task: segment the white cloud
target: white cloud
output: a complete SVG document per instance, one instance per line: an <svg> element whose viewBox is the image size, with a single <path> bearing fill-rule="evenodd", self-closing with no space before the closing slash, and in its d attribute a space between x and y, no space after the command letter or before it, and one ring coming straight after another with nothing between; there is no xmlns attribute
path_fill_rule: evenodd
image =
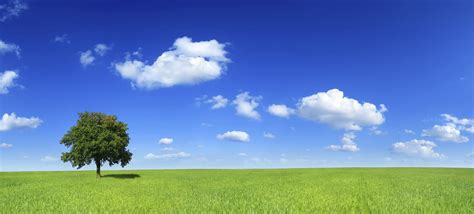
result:
<svg viewBox="0 0 474 214"><path fill-rule="evenodd" d="M238 153L238 156L242 156L243 157L248 155L245 153Z"/></svg>
<svg viewBox="0 0 474 214"><path fill-rule="evenodd" d="M237 95L235 100L233 102L234 106L235 104L236 114L238 115L257 120L260 120L260 114L254 109L259 106L259 102L262 98L261 96L255 97L256 96L251 96L250 97L249 92L244 92Z"/></svg>
<svg viewBox="0 0 474 214"><path fill-rule="evenodd" d="M246 142L250 141L250 137L246 132L240 131L229 131L222 134L219 134L215 137L220 140L237 141L242 142Z"/></svg>
<svg viewBox="0 0 474 214"><path fill-rule="evenodd" d="M287 118L291 115L295 113L295 110L290 108L285 105L279 104L272 104L274 105L270 105L267 110L269 113L275 116Z"/></svg>
<svg viewBox="0 0 474 214"><path fill-rule="evenodd" d="M447 121L455 124L464 125L474 125L474 119L470 119L464 118L461 119L456 117L449 114L441 114L442 117Z"/></svg>
<svg viewBox="0 0 474 214"><path fill-rule="evenodd" d="M191 38L185 37L177 38L173 46L170 50L163 53L159 56L153 64L149 65L142 61L138 60L132 60L128 59L124 62L114 64L116 69L122 78L131 80L133 85L145 89L153 89L165 87L171 87L177 85L192 85L207 81L213 80L219 78L224 72L226 65L230 60L225 57L226 52L224 49L225 45L215 40L193 42Z"/></svg>
<svg viewBox="0 0 474 214"><path fill-rule="evenodd" d="M68 34L62 34L64 35L56 36L55 37L53 41L59 43L67 43L67 44L71 43L69 39L68 38Z"/></svg>
<svg viewBox="0 0 474 214"><path fill-rule="evenodd" d="M355 140L356 136L354 133L345 133L341 139L341 144L343 145L331 145L326 148L333 151L341 151L352 152L356 152L360 150L357 145L358 144L354 143L354 138Z"/></svg>
<svg viewBox="0 0 474 214"><path fill-rule="evenodd" d="M212 104L211 109L216 109L223 108L227 106L229 100L224 97L221 95L217 95L205 101L205 103L209 103Z"/></svg>
<svg viewBox="0 0 474 214"><path fill-rule="evenodd" d="M20 0L11 0L4 4L1 4L0 7L0 21L3 22L9 19L16 17L18 17L23 11L28 9L28 5Z"/></svg>
<svg viewBox="0 0 474 214"><path fill-rule="evenodd" d="M162 138L159 140L159 144L169 145L172 144L174 140L171 138Z"/></svg>
<svg viewBox="0 0 474 214"><path fill-rule="evenodd" d="M284 158L280 158L280 162L283 163L287 163L288 161L288 160Z"/></svg>
<svg viewBox="0 0 474 214"><path fill-rule="evenodd" d="M191 154L184 152L176 152L178 153L162 154L156 155L152 153L149 153L143 158L148 159L159 159L168 160L182 158L190 157L191 155Z"/></svg>
<svg viewBox="0 0 474 214"><path fill-rule="evenodd" d="M7 114L6 112L1 119L0 122L0 132L2 131L6 131L11 130L17 128L21 128L25 127L30 128L37 128L42 122L43 121L36 117L24 118L26 117L17 117L15 113Z"/></svg>
<svg viewBox="0 0 474 214"><path fill-rule="evenodd" d="M94 49L95 53L99 55L100 56L104 56L111 48L111 47L106 45L106 44L99 43L98 45L97 43Z"/></svg>
<svg viewBox="0 0 474 214"><path fill-rule="evenodd" d="M44 157L40 159L40 161L45 162L54 162L59 160L58 158L50 156L44 156Z"/></svg>
<svg viewBox="0 0 474 214"><path fill-rule="evenodd" d="M472 133L474 133L474 119L462 118L458 118L449 114L442 114L441 116L447 121L455 124L458 125L458 129Z"/></svg>
<svg viewBox="0 0 474 214"><path fill-rule="evenodd" d="M392 144L392 148L395 153L403 154L408 156L426 158L439 158L446 157L442 154L438 153L433 150L433 148L437 146L436 144L430 141L413 139L413 140L408 141L404 142L398 142L394 144Z"/></svg>
<svg viewBox="0 0 474 214"><path fill-rule="evenodd" d="M266 138L273 139L276 137L274 134L265 132L264 134L263 132L263 136Z"/></svg>
<svg viewBox="0 0 474 214"><path fill-rule="evenodd" d="M105 55L111 48L111 47L106 45L102 43L99 43L95 45L93 50L90 50L90 49L80 53L80 63L84 66L82 67L86 67L89 65L93 64L96 59L100 56L101 57Z"/></svg>
<svg viewBox="0 0 474 214"><path fill-rule="evenodd" d="M7 43L3 41L0 38L0 54L10 53L10 52L14 53L18 56L20 56L20 50L19 46L16 45L12 43Z"/></svg>
<svg viewBox="0 0 474 214"><path fill-rule="evenodd" d="M415 132L414 131L409 129L405 129L404 132L407 134L413 134L414 136Z"/></svg>
<svg viewBox="0 0 474 214"><path fill-rule="evenodd" d="M80 63L85 67L91 64L95 61L95 57L92 55L92 51L90 50L86 50L88 51L82 52L80 54Z"/></svg>
<svg viewBox="0 0 474 214"><path fill-rule="evenodd" d="M333 89L326 92L321 92L301 99L297 105L297 112L300 117L310 120L328 124L336 128L340 128L348 130L361 130L363 126L376 126L381 124L385 121L383 114L387 109L382 103L379 109L373 104L366 102L362 104L358 101L344 96L343 92L337 89Z"/></svg>
<svg viewBox="0 0 474 214"><path fill-rule="evenodd" d="M465 143L469 141L469 138L466 137L461 135L461 131L458 129L454 123L448 123L445 125L434 125L432 129L427 130L423 130L422 135L423 136L430 136L442 141L448 141L458 143Z"/></svg>
<svg viewBox="0 0 474 214"><path fill-rule="evenodd" d="M142 52L142 48L140 46L137 50L130 53L131 52L126 52L125 60L126 58L126 60L130 60L133 57L137 57L135 58L141 59L143 56Z"/></svg>
<svg viewBox="0 0 474 214"><path fill-rule="evenodd" d="M0 145L1 150L2 149L8 149L14 146L12 144L2 143Z"/></svg>
<svg viewBox="0 0 474 214"><path fill-rule="evenodd" d="M5 94L9 93L9 88L13 87L17 84L13 81L19 77L18 73L14 71L6 71L2 73L0 73L0 94Z"/></svg>

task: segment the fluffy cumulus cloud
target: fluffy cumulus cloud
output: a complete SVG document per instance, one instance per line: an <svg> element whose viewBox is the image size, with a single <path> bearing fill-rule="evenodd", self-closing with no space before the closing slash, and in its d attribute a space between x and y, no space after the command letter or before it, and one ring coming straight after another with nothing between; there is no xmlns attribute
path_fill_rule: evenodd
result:
<svg viewBox="0 0 474 214"><path fill-rule="evenodd" d="M8 131L17 128L37 128L42 122L43 121L36 117L25 118L27 117L17 117L15 113L7 114L6 112L1 119L0 122L0 132L4 131Z"/></svg>
<svg viewBox="0 0 474 214"><path fill-rule="evenodd" d="M275 116L287 118L291 116L290 115L294 114L295 110L290 108L285 105L279 104L272 104L274 105L270 105L267 110L269 113Z"/></svg>
<svg viewBox="0 0 474 214"><path fill-rule="evenodd" d="M19 76L17 72L13 71L6 71L2 73L0 73L0 94L5 94L9 93L9 90L10 88L15 86L15 82L14 82Z"/></svg>
<svg viewBox="0 0 474 214"><path fill-rule="evenodd" d="M208 103L212 105L211 108L212 109L218 109L226 107L229 101L229 100L222 96L222 95L218 95L206 100L205 103Z"/></svg>
<svg viewBox="0 0 474 214"><path fill-rule="evenodd" d="M19 46L15 45L16 44L10 43L4 42L4 41L0 39L0 54L13 53L15 53L18 57L20 54L20 50Z"/></svg>
<svg viewBox="0 0 474 214"><path fill-rule="evenodd" d="M159 144L169 145L172 144L174 140L171 138L162 138L159 140Z"/></svg>
<svg viewBox="0 0 474 214"><path fill-rule="evenodd" d="M222 134L218 134L216 137L217 139L222 140L234 141L241 142L249 142L250 140L250 136L246 132L240 131L229 131Z"/></svg>
<svg viewBox="0 0 474 214"><path fill-rule="evenodd" d="M2 149L8 149L14 146L12 144L2 143L0 145L1 150Z"/></svg>
<svg viewBox="0 0 474 214"><path fill-rule="evenodd" d="M262 98L261 96L251 96L248 92L244 92L239 94L238 94L233 102L234 106L235 104L236 114L238 115L252 119L259 120L260 120L261 117L259 113L255 110L259 105L259 103Z"/></svg>
<svg viewBox="0 0 474 214"><path fill-rule="evenodd" d="M379 108L371 103L363 103L351 98L345 97L343 92L337 89L333 89L326 92L320 92L316 94L302 98L297 105L297 114L302 118L323 123L328 124L334 127L349 130L361 130L363 126L376 126L381 124L385 121L383 113L388 110L382 103Z"/></svg>
<svg viewBox="0 0 474 214"><path fill-rule="evenodd" d="M356 152L360 150L354 140L356 137L357 136L353 133L345 133L341 139L341 145L331 145L326 148L333 151L341 151L352 152Z"/></svg>
<svg viewBox="0 0 474 214"><path fill-rule="evenodd" d="M225 45L215 40L193 42L191 38L186 37L182 37L175 40L174 44L169 51L163 52L152 64L148 64L144 61L127 59L126 61L115 64L115 68L122 78L131 80L133 86L145 89L153 89L165 87L171 87L177 85L191 85L219 78L223 73L229 60L226 56Z"/></svg>
<svg viewBox="0 0 474 214"><path fill-rule="evenodd" d="M438 153L433 150L437 145L431 141L414 139L409 141L403 142L399 142L392 144L392 149L395 153L402 154L408 156L414 157L429 158L439 158L446 157L442 154Z"/></svg>
<svg viewBox="0 0 474 214"><path fill-rule="evenodd" d="M469 141L469 138L466 137L461 135L461 132L457 126L453 123L448 123L444 125L434 125L431 129L427 130L423 130L422 135L423 136L430 136L442 141L446 141L458 143L465 143Z"/></svg>
<svg viewBox="0 0 474 214"><path fill-rule="evenodd" d="M191 154L184 152L177 152L177 153L159 154L148 153L144 158L147 159L156 159L169 160L183 158L190 157L191 155Z"/></svg>
<svg viewBox="0 0 474 214"><path fill-rule="evenodd" d="M16 17L18 17L23 11L28 9L28 5L22 1L20 0L6 0L4 4L0 4L0 21L3 22L7 21L9 19Z"/></svg>

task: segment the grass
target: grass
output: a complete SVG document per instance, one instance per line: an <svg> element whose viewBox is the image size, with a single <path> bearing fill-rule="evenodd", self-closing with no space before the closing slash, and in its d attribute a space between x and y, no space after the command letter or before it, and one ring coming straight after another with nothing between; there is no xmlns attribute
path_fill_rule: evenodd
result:
<svg viewBox="0 0 474 214"><path fill-rule="evenodd" d="M416 168L334 168L332 169L277 169L255 170L154 170L132 171L105 171L103 179L96 179L93 171L56 172L8 172L0 173L0 213L48 213L52 212L71 213L83 212L104 213L185 212L189 213L208 212L249 213L247 212L270 213L278 212L309 213L321 212L333 213L474 213L474 169Z"/></svg>

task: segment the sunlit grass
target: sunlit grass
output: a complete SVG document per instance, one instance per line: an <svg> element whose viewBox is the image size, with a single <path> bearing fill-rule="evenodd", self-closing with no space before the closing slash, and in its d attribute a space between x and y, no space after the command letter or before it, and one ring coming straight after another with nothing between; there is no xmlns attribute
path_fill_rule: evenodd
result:
<svg viewBox="0 0 474 214"><path fill-rule="evenodd" d="M210 212L225 211L234 213L251 212L274 212L313 213L317 212L346 213L474 213L474 169L397 168L382 168L378 169L352 168L350 169L279 169L257 170L155 170L133 171L105 171L103 179L96 179L94 171L56 172L24 172L0 173L0 213L77 212L111 213L176 212Z"/></svg>

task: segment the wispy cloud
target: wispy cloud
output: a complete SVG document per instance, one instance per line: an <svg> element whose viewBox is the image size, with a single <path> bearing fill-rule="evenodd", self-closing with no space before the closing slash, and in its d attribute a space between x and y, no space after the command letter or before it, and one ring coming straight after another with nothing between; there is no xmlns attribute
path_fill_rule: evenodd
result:
<svg viewBox="0 0 474 214"><path fill-rule="evenodd" d="M21 50L19 46L15 44L11 43L4 42L4 41L0 39L0 54L13 53L14 53L18 56L20 56L20 52Z"/></svg>
<svg viewBox="0 0 474 214"><path fill-rule="evenodd" d="M55 42L59 43L63 43L70 44L71 42L68 37L68 34L65 34L56 36L55 37L53 40Z"/></svg>
<svg viewBox="0 0 474 214"><path fill-rule="evenodd" d="M157 159L170 160L174 159L190 157L191 155L191 154L184 152L178 152L178 153L160 154L156 155L152 153L149 153L143 158L148 159Z"/></svg>
<svg viewBox="0 0 474 214"><path fill-rule="evenodd" d="M81 52L80 53L80 58L79 60L83 67L86 67L94 63L94 61L98 58L96 57L101 57L105 55L111 48L111 47L106 45L102 43L98 43L100 44L96 44L93 50L89 50L91 49Z"/></svg>
<svg viewBox="0 0 474 214"><path fill-rule="evenodd" d="M59 158L58 158L51 156L44 156L44 157L40 159L40 161L45 162L52 162L59 161Z"/></svg>
<svg viewBox="0 0 474 214"><path fill-rule="evenodd" d="M0 145L1 150L2 149L8 149L14 146L12 144L2 143Z"/></svg>
<svg viewBox="0 0 474 214"><path fill-rule="evenodd" d="M3 22L4 22L15 17L17 17L24 11L28 9L28 5L22 1L20 0L9 0L4 4L0 4L0 21Z"/></svg>

